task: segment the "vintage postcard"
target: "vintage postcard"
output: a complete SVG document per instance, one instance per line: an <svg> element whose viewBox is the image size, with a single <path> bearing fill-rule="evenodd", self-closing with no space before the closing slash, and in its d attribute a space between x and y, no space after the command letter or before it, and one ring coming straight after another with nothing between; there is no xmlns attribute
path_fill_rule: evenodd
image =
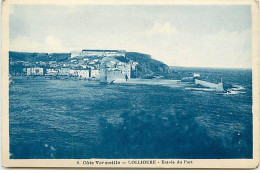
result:
<svg viewBox="0 0 260 173"><path fill-rule="evenodd" d="M51 167L106 168L230 168L251 169L259 166L259 78L258 19L258 1L254 0L180 0L125 0L121 1L117 0L2 0L2 57L1 61L2 79L2 167Z"/></svg>

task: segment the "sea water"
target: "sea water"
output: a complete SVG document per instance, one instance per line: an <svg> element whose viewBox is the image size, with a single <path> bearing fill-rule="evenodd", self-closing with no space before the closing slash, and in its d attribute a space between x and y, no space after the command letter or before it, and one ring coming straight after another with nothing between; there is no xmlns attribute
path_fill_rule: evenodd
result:
<svg viewBox="0 0 260 173"><path fill-rule="evenodd" d="M252 158L252 70L199 69L184 69L178 74L185 75L195 72L200 73L202 80L218 83L222 77L225 89L231 91L227 93L218 93L209 89L198 87L191 83L183 83L177 80L160 81L153 79L144 82L120 83L109 85L103 85L93 81L68 79L64 80L45 79L44 77L28 78L14 78L10 86L9 96L10 154L10 159L72 159L105 158L109 159L120 158L174 158L209 159Z"/></svg>

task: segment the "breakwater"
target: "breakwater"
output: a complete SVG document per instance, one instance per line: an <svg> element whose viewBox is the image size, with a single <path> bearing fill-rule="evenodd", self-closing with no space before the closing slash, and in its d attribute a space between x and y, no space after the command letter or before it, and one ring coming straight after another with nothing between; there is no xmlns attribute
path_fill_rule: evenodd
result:
<svg viewBox="0 0 260 173"><path fill-rule="evenodd" d="M215 91L223 92L224 90L222 80L221 82L217 84L201 80L195 79L195 84L197 85L198 84L203 86L206 87L213 89L217 90Z"/></svg>

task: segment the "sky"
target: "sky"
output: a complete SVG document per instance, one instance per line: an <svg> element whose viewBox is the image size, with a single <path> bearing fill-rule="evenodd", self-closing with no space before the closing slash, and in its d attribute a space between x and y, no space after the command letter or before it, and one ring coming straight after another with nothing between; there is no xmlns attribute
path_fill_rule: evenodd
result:
<svg viewBox="0 0 260 173"><path fill-rule="evenodd" d="M251 68L251 62L252 56L251 49L251 7L247 5L149 5L80 5L76 6L56 5L14 5L10 7L9 26L9 33L10 41L9 46L11 51L34 52L64 52L79 51L83 49L108 49L125 50L129 52L133 51L151 55L154 58L170 66L205 67L236 68Z"/></svg>

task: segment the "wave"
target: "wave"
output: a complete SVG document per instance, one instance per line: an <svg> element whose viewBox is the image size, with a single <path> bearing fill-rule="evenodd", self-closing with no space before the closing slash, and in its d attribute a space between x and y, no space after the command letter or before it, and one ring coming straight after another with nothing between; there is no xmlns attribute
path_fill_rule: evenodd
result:
<svg viewBox="0 0 260 173"><path fill-rule="evenodd" d="M233 84L231 89L235 91L238 91L246 89L242 86L235 84Z"/></svg>
<svg viewBox="0 0 260 173"><path fill-rule="evenodd" d="M226 95L231 95L242 94L247 93L245 91L245 87L242 86L237 84L232 84L232 87L231 88L227 88L225 93L222 93Z"/></svg>

